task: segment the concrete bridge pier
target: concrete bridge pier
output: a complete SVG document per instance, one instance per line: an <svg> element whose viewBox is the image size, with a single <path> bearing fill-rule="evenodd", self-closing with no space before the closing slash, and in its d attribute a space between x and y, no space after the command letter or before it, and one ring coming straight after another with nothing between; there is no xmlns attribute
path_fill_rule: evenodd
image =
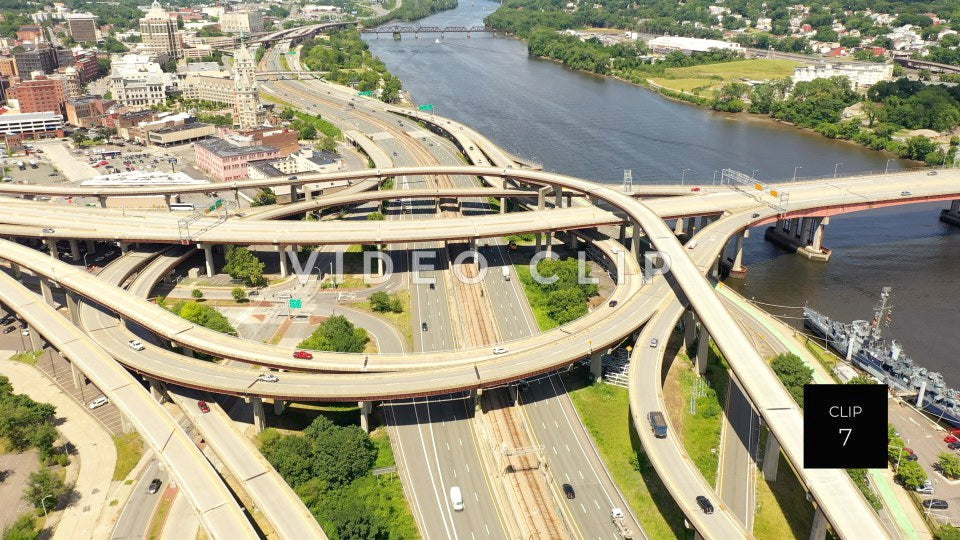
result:
<svg viewBox="0 0 960 540"><path fill-rule="evenodd" d="M602 351L598 351L592 353L590 357L590 372L594 379L598 381L602 380Z"/></svg>
<svg viewBox="0 0 960 540"><path fill-rule="evenodd" d="M709 333L705 325L701 324L700 327L696 357L696 363L697 371L700 376L704 376L706 372L709 355L709 346L710 338Z"/></svg>
<svg viewBox="0 0 960 540"><path fill-rule="evenodd" d="M360 401L358 403L360 415L360 426L362 430L366 433L370 433L370 415L372 412L372 406L373 402L369 401Z"/></svg>
<svg viewBox="0 0 960 540"><path fill-rule="evenodd" d="M71 361L69 362L71 370L71 376L75 389L79 390L83 384L82 374L80 372L76 367L74 362Z"/></svg>
<svg viewBox="0 0 960 540"><path fill-rule="evenodd" d="M95 252L96 246L95 242L93 240L87 239L85 242L87 250L87 252L91 254Z"/></svg>
<svg viewBox="0 0 960 540"><path fill-rule="evenodd" d="M773 226L766 229L765 234L765 239L811 260L824 262L830 259L831 251L827 248L823 247L822 242L825 226L829 224L829 217L808 217L803 220L803 225L801 225L801 217L787 220L780 220Z"/></svg>
<svg viewBox="0 0 960 540"><path fill-rule="evenodd" d="M274 399L273 405L274 415L279 417L283 413L286 403L282 400L278 399Z"/></svg>
<svg viewBox="0 0 960 540"><path fill-rule="evenodd" d="M299 198L299 194L298 189L296 185L291 185L289 186L290 192L290 202L293 203L297 202Z"/></svg>
<svg viewBox="0 0 960 540"><path fill-rule="evenodd" d="M684 227L684 218L677 218L675 223L674 230L674 234L678 236L684 233L685 228Z"/></svg>
<svg viewBox="0 0 960 540"><path fill-rule="evenodd" d="M636 221L631 223L632 232L631 247L630 245L631 254L635 259L639 260L640 256L640 247L639 249L641 227Z"/></svg>
<svg viewBox="0 0 960 540"><path fill-rule="evenodd" d="M552 253L552 249L553 231L547 231L545 234L545 249L547 253Z"/></svg>
<svg viewBox="0 0 960 540"><path fill-rule="evenodd" d="M11 262L10 265L15 279L22 282L23 275L19 264Z"/></svg>
<svg viewBox="0 0 960 540"><path fill-rule="evenodd" d="M264 407L262 398L258 397L250 397L249 401L253 407L253 414L254 426L257 433L261 432L266 427Z"/></svg>
<svg viewBox="0 0 960 540"><path fill-rule="evenodd" d="M45 303L52 307L56 307L55 303L52 296L52 289L49 280L44 277L39 278L41 293Z"/></svg>
<svg viewBox="0 0 960 540"><path fill-rule="evenodd" d="M949 224L960 227L960 199L951 201L951 208L942 210L940 216L940 221Z"/></svg>
<svg viewBox="0 0 960 540"><path fill-rule="evenodd" d="M697 325L696 316L693 311L688 309L684 314L682 321L684 329L684 347L689 351L692 349L696 336Z"/></svg>
<svg viewBox="0 0 960 540"><path fill-rule="evenodd" d="M117 242L117 244L121 252L121 254L126 254L130 249L131 243L129 242Z"/></svg>
<svg viewBox="0 0 960 540"><path fill-rule="evenodd" d="M36 330L32 325L28 325L27 329L29 332L29 338L31 349L37 351L43 350L43 341L39 334Z"/></svg>
<svg viewBox="0 0 960 540"><path fill-rule="evenodd" d="M164 194L163 197L165 206L168 211L171 209L171 205L173 201L173 195L171 194Z"/></svg>
<svg viewBox="0 0 960 540"><path fill-rule="evenodd" d="M762 472L767 482L775 482L777 478L780 453L781 448L779 443L772 433L768 432L768 435L765 447L762 465Z"/></svg>
<svg viewBox="0 0 960 540"><path fill-rule="evenodd" d="M826 531L828 522L821 508L817 507L814 517L809 538L811 540L824 540L826 536Z"/></svg>
<svg viewBox="0 0 960 540"><path fill-rule="evenodd" d="M215 265L213 253L213 245L204 243L197 244L197 248L202 250L204 252L206 276L212 278L215 274Z"/></svg>
<svg viewBox="0 0 960 540"><path fill-rule="evenodd" d="M144 376L149 386L151 397L157 401L157 402L162 404L166 402L166 396L163 390L162 385L160 381L154 378Z"/></svg>
<svg viewBox="0 0 960 540"><path fill-rule="evenodd" d="M505 214L508 210L507 205L508 207L508 199L505 197L501 197L500 200L500 214Z"/></svg>
<svg viewBox="0 0 960 540"><path fill-rule="evenodd" d="M562 187L558 185L553 185L552 187L554 195L554 208L563 208L563 194Z"/></svg>
<svg viewBox="0 0 960 540"><path fill-rule="evenodd" d="M626 244L626 234L627 222L621 222L619 226L619 242L622 246Z"/></svg>
<svg viewBox="0 0 960 540"><path fill-rule="evenodd" d="M79 247L79 241L75 239L68 240L71 256L72 261L79 262L81 258Z"/></svg>
<svg viewBox="0 0 960 540"><path fill-rule="evenodd" d="M537 200L537 209L541 210L545 209L545 199L546 195L552 188L549 186L545 186L538 189L537 192L538 197Z"/></svg>
<svg viewBox="0 0 960 540"><path fill-rule="evenodd" d="M79 307L79 297L73 292L68 290L65 292L66 300L66 304L71 321L75 326L80 326Z"/></svg>
<svg viewBox="0 0 960 540"><path fill-rule="evenodd" d="M288 277L289 273L288 246L277 246L276 248L279 253L280 265L280 274L282 278Z"/></svg>
<svg viewBox="0 0 960 540"><path fill-rule="evenodd" d="M816 218L816 221L811 224L813 230L806 245L801 252L802 255L813 260L824 261L829 260L830 254L830 250L823 247L822 242L825 226L829 224L830 217Z"/></svg>
<svg viewBox="0 0 960 540"><path fill-rule="evenodd" d="M535 235L536 250L537 252L541 251L542 247L542 233L538 232Z"/></svg>
<svg viewBox="0 0 960 540"><path fill-rule="evenodd" d="M696 229L695 222L697 218L695 217L690 217L685 220L684 230L684 234L689 238L695 233Z"/></svg>
<svg viewBox="0 0 960 540"><path fill-rule="evenodd" d="M572 251L576 249L578 243L576 233L575 235L573 231L569 231L567 241L567 249Z"/></svg>
<svg viewBox="0 0 960 540"><path fill-rule="evenodd" d="M97 198L98 204L100 208L105 208L106 206L107 197L105 196L98 196Z"/></svg>
<svg viewBox="0 0 960 540"><path fill-rule="evenodd" d="M745 278L748 270L742 263L743 253L743 243L745 238L749 237L749 229L743 229L735 238L733 245L733 252L732 256L728 255L721 260L721 264L727 271L729 277L738 278Z"/></svg>
<svg viewBox="0 0 960 540"><path fill-rule="evenodd" d="M43 243L48 247L49 251L49 255L55 259L59 260L59 253L57 249L57 243L55 239L48 239L43 239Z"/></svg>

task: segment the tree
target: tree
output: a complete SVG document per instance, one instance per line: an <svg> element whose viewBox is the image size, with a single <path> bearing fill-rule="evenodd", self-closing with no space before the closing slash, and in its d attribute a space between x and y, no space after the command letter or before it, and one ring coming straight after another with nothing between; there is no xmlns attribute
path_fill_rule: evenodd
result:
<svg viewBox="0 0 960 540"><path fill-rule="evenodd" d="M49 453L52 448L52 443L56 438L56 433L53 429L54 436L51 440L49 436L52 427L56 410L54 406L48 403L36 402L27 395L23 394L7 394L0 399L0 437L4 437L15 450L21 451L35 444L40 444L41 453Z"/></svg>
<svg viewBox="0 0 960 540"><path fill-rule="evenodd" d="M549 317L561 325L574 320L586 314L587 310L585 299L581 290L574 288L566 288L550 292L547 296L546 304Z"/></svg>
<svg viewBox="0 0 960 540"><path fill-rule="evenodd" d="M223 269L234 279L240 279L248 286L260 286L265 284L264 272L265 264L247 248L239 246L232 246L228 248L226 255L226 263ZM286 255L282 251L281 256Z"/></svg>
<svg viewBox="0 0 960 540"><path fill-rule="evenodd" d="M161 65L162 71L166 73L173 73L177 71L177 63L176 59L171 59Z"/></svg>
<svg viewBox="0 0 960 540"><path fill-rule="evenodd" d="M199 300L201 300L204 296L204 294L201 289L197 288L195 288L191 291L191 295L194 299Z"/></svg>
<svg viewBox="0 0 960 540"><path fill-rule="evenodd" d="M59 475L48 468L43 468L36 472L30 474L27 486L24 491L23 497L38 509L45 507L47 511L57 507L60 502L71 490L72 486L66 485Z"/></svg>
<svg viewBox="0 0 960 540"><path fill-rule="evenodd" d="M951 452L941 452L938 457L938 463L941 469L941 472L946 476L952 479L960 478L960 456Z"/></svg>
<svg viewBox="0 0 960 540"><path fill-rule="evenodd" d="M783 353L776 356L771 363L771 367L783 383L793 398L802 406L803 402L803 386L812 382L812 378L813 370L806 366L800 357L792 353Z"/></svg>
<svg viewBox="0 0 960 540"><path fill-rule="evenodd" d="M261 441L261 450L265 458L270 462L287 482L295 488L314 477L314 466L311 443L304 437L296 435L281 435L277 437Z"/></svg>
<svg viewBox="0 0 960 540"><path fill-rule="evenodd" d="M245 290L241 287L238 286L233 288L231 292L232 296L236 302L241 303L247 300L247 296Z"/></svg>
<svg viewBox="0 0 960 540"><path fill-rule="evenodd" d="M369 298L372 309L377 312L385 312L390 311L390 296L385 292L379 291L372 294Z"/></svg>
<svg viewBox="0 0 960 540"><path fill-rule="evenodd" d="M847 384L856 385L869 385L876 384L876 381L875 381L869 377L862 375L858 375L847 381L846 385Z"/></svg>
<svg viewBox="0 0 960 540"><path fill-rule="evenodd" d="M237 335L236 331L229 322L227 318L220 313L217 309L211 306L207 306L194 301L180 303L175 306L173 311L183 318L193 323L212 330L231 335Z"/></svg>
<svg viewBox="0 0 960 540"><path fill-rule="evenodd" d="M335 152L337 149L337 142L332 138L328 136L324 136L319 142L317 146L320 150L324 151Z"/></svg>
<svg viewBox="0 0 960 540"><path fill-rule="evenodd" d="M369 340L366 330L356 327L345 316L339 315L331 317L319 325L310 336L302 341L297 347L301 348L325 351L361 353Z"/></svg>
<svg viewBox="0 0 960 540"><path fill-rule="evenodd" d="M923 486L927 479L927 475L923 468L917 461L902 460L898 469L896 477L901 483L909 489L914 490Z"/></svg>
<svg viewBox="0 0 960 540"><path fill-rule="evenodd" d="M740 112L746 107L742 97L747 94L750 90L749 86L743 83L729 83L720 88L713 101L712 106L713 109L728 112Z"/></svg>
<svg viewBox="0 0 960 540"><path fill-rule="evenodd" d="M864 101L862 105L862 111L866 116L868 123L868 127L873 127L875 123L886 121L886 110L882 104L877 103L870 101Z"/></svg>
<svg viewBox="0 0 960 540"><path fill-rule="evenodd" d="M10 527L3 531L2 540L37 540L40 536L40 531L36 530L36 520L35 516L28 514L24 514L17 519Z"/></svg>
<svg viewBox="0 0 960 540"><path fill-rule="evenodd" d="M277 200L276 194L268 187L264 187L259 191L252 201L251 206L264 206L276 204Z"/></svg>
<svg viewBox="0 0 960 540"><path fill-rule="evenodd" d="M367 219L373 221L381 221L385 219L385 218L384 214L378 211L375 211L368 214Z"/></svg>
<svg viewBox="0 0 960 540"><path fill-rule="evenodd" d="M377 450L367 434L357 425L338 426L325 416L318 416L304 431L304 436L311 444L314 467L321 473L317 475L331 486L343 486L368 473L376 462Z"/></svg>

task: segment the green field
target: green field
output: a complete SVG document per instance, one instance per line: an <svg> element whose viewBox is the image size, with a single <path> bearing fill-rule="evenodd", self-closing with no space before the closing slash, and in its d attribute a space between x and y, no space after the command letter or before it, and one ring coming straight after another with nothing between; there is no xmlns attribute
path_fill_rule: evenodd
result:
<svg viewBox="0 0 960 540"><path fill-rule="evenodd" d="M777 540L785 538L808 538L815 511L810 502L806 500L805 492L792 470L788 461L780 453L777 480L771 483L766 481L761 475L758 479L757 492L757 509L754 522L754 535L759 540Z"/></svg>
<svg viewBox="0 0 960 540"><path fill-rule="evenodd" d="M696 93L696 89L708 86L710 87L702 90L697 94L705 97L713 96L713 90L721 85L721 81L702 78L667 78L659 77L648 79L653 83L679 92Z"/></svg>
<svg viewBox="0 0 960 540"><path fill-rule="evenodd" d="M113 480L122 480L126 478L142 457L144 451L143 444L143 440L137 432L130 433L114 436L113 440L116 448L117 458L113 475Z"/></svg>
<svg viewBox="0 0 960 540"><path fill-rule="evenodd" d="M657 539L690 538L692 534L684 526L684 516L661 481L643 451L638 438L632 426L627 390L616 386L599 383L571 390L570 395L581 418L594 439L608 469L650 538ZM571 382L569 387L573 388L581 384L581 378Z"/></svg>
<svg viewBox="0 0 960 540"><path fill-rule="evenodd" d="M783 78L792 76L795 67L800 67L801 63L790 60L758 59L751 59L747 60L737 61L677 68L667 68L666 72L669 77L676 78L721 78L725 81L733 81L742 79L755 80L763 80Z"/></svg>
<svg viewBox="0 0 960 540"><path fill-rule="evenodd" d="M689 411L690 398L695 382L699 377L695 373L693 363L682 353L672 369L680 369L679 378L680 390L683 397L684 409L679 413L683 415L683 431L682 435L683 445L703 476L711 485L716 486L719 461L721 428L723 420L722 412L726 401L729 376L726 366L719 364L715 348L711 342L710 360L705 378L707 386L703 387L701 394L696 400L697 414L692 416Z"/></svg>

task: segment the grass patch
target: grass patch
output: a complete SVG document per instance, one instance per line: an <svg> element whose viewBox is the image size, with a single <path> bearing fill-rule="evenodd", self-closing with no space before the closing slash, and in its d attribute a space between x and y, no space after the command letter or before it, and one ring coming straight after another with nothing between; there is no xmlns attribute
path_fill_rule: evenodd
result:
<svg viewBox="0 0 960 540"><path fill-rule="evenodd" d="M804 490L781 452L779 460L777 480L771 483L761 477L757 487L757 508L754 524L754 536L760 540L779 540L785 538L805 538L809 536L814 516L814 508L806 498ZM764 442L760 442L763 449Z"/></svg>
<svg viewBox="0 0 960 540"><path fill-rule="evenodd" d="M389 312L375 312L372 308L369 300L366 300L349 304L352 307L367 312L387 321L399 331L405 343L411 351L413 347L413 333L410 316L411 308L411 300L409 290L402 290L396 293L396 297L400 300L402 308L401 313Z"/></svg>
<svg viewBox="0 0 960 540"><path fill-rule="evenodd" d="M841 361L840 358L828 350L818 344L813 340L809 338L804 338L804 346L831 375L833 375L833 371L839 362Z"/></svg>
<svg viewBox="0 0 960 540"><path fill-rule="evenodd" d="M19 362L30 365L36 365L39 357L43 355L44 351L40 350L38 351L28 351L16 354L10 357L10 361L11 360Z"/></svg>
<svg viewBox="0 0 960 540"><path fill-rule="evenodd" d="M712 95L713 89L719 85L719 81L701 78L651 78L650 81L657 85L681 92L696 93L696 89L703 89L703 94ZM702 87L709 87L705 89Z"/></svg>
<svg viewBox="0 0 960 540"><path fill-rule="evenodd" d="M599 383L572 390L570 395L579 414L594 440L607 467L649 536L654 539L669 538L687 538L691 535L684 527L684 515L660 480L642 449L633 428L629 408L628 390L620 387Z"/></svg>
<svg viewBox="0 0 960 540"><path fill-rule="evenodd" d="M760 80L785 78L793 76L794 68L802 64L791 60L765 59L749 59L737 61L684 67L666 68L667 76L679 78L701 78L720 77L725 81L730 81L742 79Z"/></svg>
<svg viewBox="0 0 960 540"><path fill-rule="evenodd" d="M381 468L395 466L396 464L394 455L388 432L382 427L377 429L370 434L371 439L378 449L377 459L374 468Z"/></svg>
<svg viewBox="0 0 960 540"><path fill-rule="evenodd" d="M541 331L546 331L554 328L559 325L548 314L545 304L546 298L537 288L527 285L532 283L532 275L528 264L515 264L514 267L521 282L526 296L538 325Z"/></svg>
<svg viewBox="0 0 960 540"><path fill-rule="evenodd" d="M685 408L679 413L683 415L681 439L685 448L701 473L712 486L716 486L719 458L719 450L724 407L726 402L729 374L725 363L718 356L713 344L711 342L711 357L705 378L707 384L700 388L700 396L696 398L696 415L690 415L689 403L698 377L693 364L685 355L681 354L679 360L674 363L674 368L679 369L678 377L680 390Z"/></svg>
<svg viewBox="0 0 960 540"><path fill-rule="evenodd" d="M143 440L137 432L132 432L115 436L113 438L117 454L117 459L112 479L116 481L125 479L130 473L142 457L144 451L143 444Z"/></svg>

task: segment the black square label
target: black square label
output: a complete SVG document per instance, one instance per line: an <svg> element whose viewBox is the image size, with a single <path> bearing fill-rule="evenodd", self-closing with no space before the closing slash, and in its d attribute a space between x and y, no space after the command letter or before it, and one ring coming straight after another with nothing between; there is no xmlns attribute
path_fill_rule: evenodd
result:
<svg viewBox="0 0 960 540"><path fill-rule="evenodd" d="M830 384L806 384L804 388L804 468L883 468L887 466L887 455L888 385Z"/></svg>

